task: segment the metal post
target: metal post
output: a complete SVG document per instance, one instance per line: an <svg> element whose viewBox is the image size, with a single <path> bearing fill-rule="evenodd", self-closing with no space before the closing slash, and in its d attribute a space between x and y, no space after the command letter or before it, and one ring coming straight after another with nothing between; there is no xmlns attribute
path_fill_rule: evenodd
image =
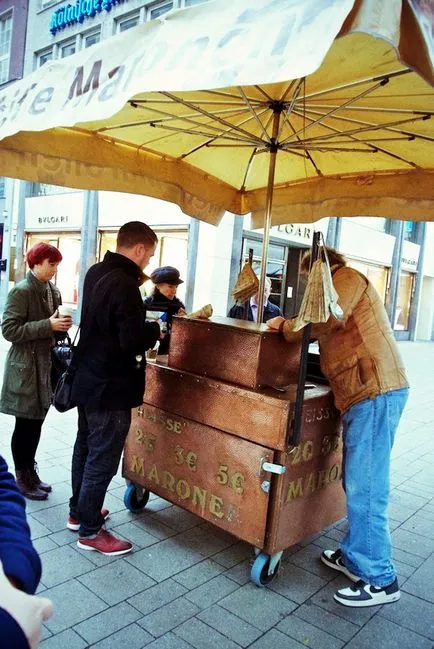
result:
<svg viewBox="0 0 434 649"><path fill-rule="evenodd" d="M83 216L81 232L80 268L78 292L78 301L77 318L81 313L84 279L87 271L96 261L97 251L98 215L98 192L93 190L85 191L84 196Z"/></svg>
<svg viewBox="0 0 434 649"><path fill-rule="evenodd" d="M3 250L2 254L6 265L5 270L0 271L0 313L3 313L6 303L9 290L11 240L12 236L12 229L15 198L15 183L16 181L10 178L5 178L5 194L6 198L5 202L5 206L3 214Z"/></svg>
<svg viewBox="0 0 434 649"><path fill-rule="evenodd" d="M294 414L291 423L292 434L287 444L294 447L300 442L302 411L304 400L304 393L307 369L308 353L311 335L311 323L303 328L303 334L300 357L296 399L294 409ZM312 264L318 257L319 246L321 233L315 231L313 239L311 257Z"/></svg>
<svg viewBox="0 0 434 649"><path fill-rule="evenodd" d="M25 261L24 257L25 231L25 203L27 182L23 181L16 181L18 184L18 209L17 220L16 243L16 251L15 256L16 262L15 281L18 282L25 278Z"/></svg>
<svg viewBox="0 0 434 649"><path fill-rule="evenodd" d="M263 317L265 280L267 269L267 261L271 222L273 196L277 148L276 140L278 135L281 112L281 108L275 110L273 118L272 143L270 147L270 158L266 202L266 207L264 221L263 243L260 280L258 292L257 322L261 324Z"/></svg>
<svg viewBox="0 0 434 649"><path fill-rule="evenodd" d="M394 326L398 290L401 270L401 264L404 234L404 224L403 220L398 222L392 222L393 233L396 237L392 261L392 265L389 289L386 301L386 309L393 330Z"/></svg>

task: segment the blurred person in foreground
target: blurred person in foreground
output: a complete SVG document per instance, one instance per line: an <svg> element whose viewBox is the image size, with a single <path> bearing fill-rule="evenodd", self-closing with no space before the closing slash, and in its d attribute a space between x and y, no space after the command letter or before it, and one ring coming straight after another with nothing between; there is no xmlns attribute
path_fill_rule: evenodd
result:
<svg viewBox="0 0 434 649"><path fill-rule="evenodd" d="M51 369L51 350L57 333L66 333L73 324L70 316L58 316L58 308L62 302L60 292L51 281L55 275L62 256L58 249L41 241L29 249L26 258L29 268L26 278L20 282L9 292L2 322L2 332L5 339L12 343L7 355L0 405L1 412L15 416L15 426L12 437L11 446L18 488L26 498L34 500L45 500L53 488L39 479L35 458L41 435L42 426L52 400Z"/></svg>
<svg viewBox="0 0 434 649"><path fill-rule="evenodd" d="M328 249L333 281L344 316L343 322L330 315L328 322L312 325L312 337L319 341L321 368L333 391L336 405L343 415L343 486L347 497L348 531L337 550L324 550L320 559L329 567L347 576L354 584L335 592L334 599L342 605L352 607L365 607L397 601L400 595L396 571L391 559L391 543L387 513L390 487L390 457L395 435L409 392L405 371L383 303L372 285L364 275L346 265L346 259L336 251ZM299 340L303 331L293 332L294 321L279 317L269 321L268 326L281 332L288 342ZM311 255L309 251L302 260L301 272L308 273L311 263Z"/></svg>
<svg viewBox="0 0 434 649"><path fill-rule="evenodd" d="M142 404L145 385L145 352L156 344L160 333L158 324L145 322L145 311L139 287L146 278L143 272L154 253L157 245L157 236L144 222L132 221L122 226L118 232L116 252L107 252L102 262L93 265L87 272L84 284L80 339L72 362L76 367L72 389L72 399L78 407L78 430L72 458L72 494L67 529L80 532L77 545L80 549L94 551L110 556L121 555L131 551L132 544L116 537L103 527L109 511L102 508L107 489L117 471L131 421L131 409Z"/></svg>
<svg viewBox="0 0 434 649"><path fill-rule="evenodd" d="M34 596L41 576L41 561L31 541L30 530L26 520L25 502L4 460L0 455L0 647L7 649L37 649L40 643L42 622L50 618L54 610L51 601L45 598Z"/></svg>
<svg viewBox="0 0 434 649"><path fill-rule="evenodd" d="M278 316L282 316L282 313L279 307L273 304L269 299L271 292L272 284L271 280L268 276L265 278L264 295L264 308L262 322L265 323L269 320ZM250 298L248 306L248 315L247 320L250 321L257 322L258 318L258 293ZM228 318L245 319L245 304L234 304L228 312Z"/></svg>

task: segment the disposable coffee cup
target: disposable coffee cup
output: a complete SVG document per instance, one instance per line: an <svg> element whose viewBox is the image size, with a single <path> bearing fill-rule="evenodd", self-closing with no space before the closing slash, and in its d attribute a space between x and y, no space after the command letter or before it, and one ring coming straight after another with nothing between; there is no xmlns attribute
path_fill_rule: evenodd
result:
<svg viewBox="0 0 434 649"><path fill-rule="evenodd" d="M73 318L75 311L73 308L62 305L58 308L59 317L69 317L73 319Z"/></svg>

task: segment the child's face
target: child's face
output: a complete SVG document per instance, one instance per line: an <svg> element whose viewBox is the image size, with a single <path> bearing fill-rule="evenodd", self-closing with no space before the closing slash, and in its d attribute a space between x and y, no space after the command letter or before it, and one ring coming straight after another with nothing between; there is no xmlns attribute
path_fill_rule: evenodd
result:
<svg viewBox="0 0 434 649"><path fill-rule="evenodd" d="M162 283L157 285L158 290L167 298L169 299L173 299L176 295L178 286L176 285L166 283Z"/></svg>

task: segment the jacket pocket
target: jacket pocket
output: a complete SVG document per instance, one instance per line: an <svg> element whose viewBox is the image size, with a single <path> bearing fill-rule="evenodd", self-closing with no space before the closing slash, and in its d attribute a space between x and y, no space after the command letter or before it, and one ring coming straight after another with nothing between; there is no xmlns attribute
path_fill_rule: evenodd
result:
<svg viewBox="0 0 434 649"><path fill-rule="evenodd" d="M34 365L25 363L25 362L15 360L11 360L9 363L9 368L7 380L7 386L10 393L26 396L32 395L36 389L34 377Z"/></svg>

